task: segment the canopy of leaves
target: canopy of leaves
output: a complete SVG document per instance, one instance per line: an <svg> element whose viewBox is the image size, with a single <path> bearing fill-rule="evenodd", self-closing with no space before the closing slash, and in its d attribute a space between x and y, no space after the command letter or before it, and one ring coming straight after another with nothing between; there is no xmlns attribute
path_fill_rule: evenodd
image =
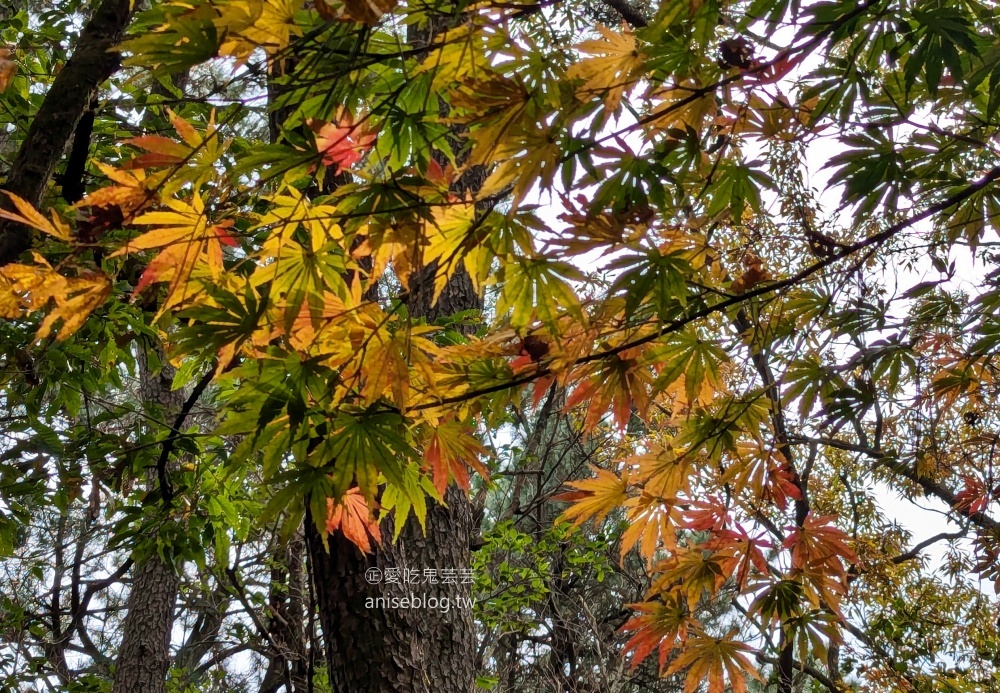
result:
<svg viewBox="0 0 1000 693"><path fill-rule="evenodd" d="M338 531L365 552L388 540L380 521L425 523L429 498L441 502L450 483L494 489L509 469L491 438L559 390L562 411L580 436L614 439L548 497L572 526L617 524L619 557L640 562L648 582L624 628L634 665L656 651L663 676L684 678L684 691L744 691L761 681L790 692L795 678L836 690L978 691L1000 686L997 601L982 594L981 581L1000 587L1000 484L994 471L998 409L1000 174L1000 13L994 1L872 0L841 2L662 0L640 10L608 0L597 23L572 3L354 0L189 0L151 3L120 46L124 68L101 93L86 197L72 204L47 196L38 208L13 195L0 216L36 236L31 252L0 268L5 368L0 396L10 422L0 461L0 555L17 551L33 509L91 503L118 523L114 541L138 552L229 567L231 543L279 522L290 538L307 515L324 539ZM0 49L0 146L6 158L66 55L48 45L78 24L74 4L51 26L22 12L1 31L12 47ZM173 389L212 401L212 413L191 430L134 407L120 392L147 340L162 344ZM429 321L411 308L422 293L444 304L451 278L464 275L487 301L487 311ZM915 544L900 524L902 504L934 505L950 530ZM149 533L165 515L185 520L184 531ZM203 94L177 88L184 75L203 80ZM925 550L949 541L936 571ZM150 468L158 483L131 493ZM734 607L725 624L716 619L719 603ZM93 499L83 500L83 467Z"/></svg>

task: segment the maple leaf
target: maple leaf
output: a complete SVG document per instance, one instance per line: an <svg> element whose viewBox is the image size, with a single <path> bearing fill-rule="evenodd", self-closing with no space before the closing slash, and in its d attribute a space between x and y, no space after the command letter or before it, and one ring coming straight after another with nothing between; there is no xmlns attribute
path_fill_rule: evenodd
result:
<svg viewBox="0 0 1000 693"><path fill-rule="evenodd" d="M652 385L653 379L650 369L638 361L639 352L633 348L606 360L603 368L592 376L590 380L578 386L567 400L565 406L567 410L584 401L589 402L583 427L583 431L592 431L604 416L610 407L615 421L621 431L625 430L632 415L633 405L640 418L645 418L649 405L648 388Z"/></svg>
<svg viewBox="0 0 1000 693"><path fill-rule="evenodd" d="M315 134L316 146L323 164L334 167L334 173L345 170L358 163L376 142L376 134L369 132L365 124L355 124L351 115L343 111L335 122L326 123L308 118L307 124Z"/></svg>
<svg viewBox="0 0 1000 693"><path fill-rule="evenodd" d="M577 88L576 95L582 101L589 101L595 98L602 98L607 111L616 111L625 93L638 82L645 60L644 54L638 50L634 34L627 30L617 32L599 24L598 30L602 38L585 41L577 46L577 50L591 57L581 59L567 70L567 78L572 79L581 79L585 82Z"/></svg>
<svg viewBox="0 0 1000 693"><path fill-rule="evenodd" d="M457 112L449 117L448 122L465 125L470 129L469 137L474 144L469 154L469 165L482 165L515 155L519 152L512 143L517 141L517 137L529 124L521 121L530 117L531 94L523 83L517 80L488 73L488 79L476 79L468 78L461 80L460 85L451 95L451 105Z"/></svg>
<svg viewBox="0 0 1000 693"><path fill-rule="evenodd" d="M790 532L783 544L783 548L792 548L792 565L797 568L809 565L824 566L834 571L839 575L844 575L843 561L854 563L858 560L854 552L848 545L849 538L846 533L833 524L837 517L833 515L820 516L810 513L800 527L790 527Z"/></svg>
<svg viewBox="0 0 1000 693"><path fill-rule="evenodd" d="M0 49L0 93L4 92L8 87L10 83L17 71L17 64L11 59L12 51L8 48L4 47Z"/></svg>
<svg viewBox="0 0 1000 693"><path fill-rule="evenodd" d="M792 549L792 565L794 572L802 576L816 592L811 595L816 606L824 605L837 612L841 594L846 594L848 581L844 562L856 563L858 559L854 552L848 545L849 538L844 532L832 524L836 516L818 516L810 513L800 527L791 527L782 547Z"/></svg>
<svg viewBox="0 0 1000 693"><path fill-rule="evenodd" d="M58 331L57 340L64 341L81 327L91 312L103 303L111 293L112 283L106 275L96 272L83 272L77 277L66 277L59 274L40 255L34 253L35 265L10 264L0 268L0 314L9 318L19 317L21 313L49 309L36 334L38 340L46 339L53 331L57 322L62 321Z"/></svg>
<svg viewBox="0 0 1000 693"><path fill-rule="evenodd" d="M134 223L160 227L151 230L127 242L123 247L112 253L110 257L151 249L161 248L159 253L149 264L137 284L134 293L138 294L151 283L162 281L170 281L167 298L160 310L176 304L183 295L182 288L191 277L196 264L205 261L214 279L222 274L222 245L234 246L238 244L227 230L233 225L232 219L216 224L209 223L202 198L196 193L189 203L178 200L168 200L165 205L172 211L155 211L144 214L135 219Z"/></svg>
<svg viewBox="0 0 1000 693"><path fill-rule="evenodd" d="M643 492L638 498L631 498L625 502L628 507L627 518L628 525L622 535L620 553L622 557L638 543L639 552L646 560L648 564L652 563L657 549L662 546L670 550L676 550L676 529L677 521L680 517L680 509L670 502L666 502L647 493Z"/></svg>
<svg viewBox="0 0 1000 693"><path fill-rule="evenodd" d="M558 218L572 225L567 234L548 241L547 245L558 247L572 254L581 254L597 249L603 249L603 254L611 253L620 246L638 240L646 230L646 223L652 219L652 209L642 213L630 212L585 211L575 206L567 196L561 195L563 204L567 211ZM583 206L588 204L586 197L580 194L576 199Z"/></svg>
<svg viewBox="0 0 1000 693"><path fill-rule="evenodd" d="M471 203L454 203L436 206L432 209L431 220L423 225L423 230L427 244L423 254L423 263L427 265L436 264L432 302L436 303L448 281L463 264L468 251L483 241L481 232L476 235L477 222L475 205ZM474 273L474 267L469 267L471 277Z"/></svg>
<svg viewBox="0 0 1000 693"><path fill-rule="evenodd" d="M688 668L685 683L685 693L694 693L699 690L702 683L707 681L708 685L707 693L724 693L726 677L734 693L746 693L747 689L746 680L747 676L759 681L763 680L745 653L754 651L750 646L734 639L738 629L732 629L723 637L713 638L696 626L692 628L693 633L687 640L682 651L672 663L665 673L669 675Z"/></svg>
<svg viewBox="0 0 1000 693"><path fill-rule="evenodd" d="M479 199L488 199L497 195L510 196L510 206L515 209L536 183L542 191L551 191L564 151L557 132L552 128L540 128L533 123L518 123L516 127L508 128L501 142L490 148L481 148L478 152L491 151L499 163L485 181L477 194Z"/></svg>
<svg viewBox="0 0 1000 693"><path fill-rule="evenodd" d="M303 303L308 300L311 307L320 304L316 299L330 292L345 304L354 307L358 303L345 279L348 266L340 240L343 236L338 225L331 223L326 215L333 213L334 208L326 205L311 206L304 198L296 202L297 196L288 195L276 198L281 205L263 218L261 226L273 223L274 227L257 254L258 266L249 279L254 288L268 283L270 295L284 297L284 326L286 333L300 316ZM305 239L295 233L300 225L309 231ZM359 345L347 340L340 340L353 351ZM318 311L314 311L313 318L318 317Z"/></svg>
<svg viewBox="0 0 1000 693"><path fill-rule="evenodd" d="M784 51L769 63L753 65L742 73L745 79L751 79L761 84L773 84L784 77L802 61L806 53L799 53L793 57L788 51Z"/></svg>
<svg viewBox="0 0 1000 693"><path fill-rule="evenodd" d="M368 228L368 236L352 252L353 259L370 258L371 268L368 273L368 282L369 286L379 279L391 262L396 275L403 286L409 287L410 277L415 269L422 265L421 261L423 226L414 220L402 220L398 223L383 223L375 217Z"/></svg>
<svg viewBox="0 0 1000 693"><path fill-rule="evenodd" d="M573 520L573 525L578 526L590 518L594 518L597 523L603 521L607 514L624 503L628 496L628 471L620 477L613 472L595 467L590 467L597 477L589 479L567 482L567 485L577 490L556 494L552 500L574 503L562 513L559 520Z"/></svg>
<svg viewBox="0 0 1000 693"><path fill-rule="evenodd" d="M735 523L735 529L723 528L714 529L709 539L702 543L699 547L712 551L723 551L733 553L737 558L734 575L737 584L742 589L746 586L751 567L755 568L763 575L767 575L769 571L767 562L762 550L772 548L772 543L764 539L765 533L761 532L755 536L750 536L742 525Z"/></svg>
<svg viewBox="0 0 1000 693"><path fill-rule="evenodd" d="M443 91L449 86L455 83L467 83L471 80L480 80L486 77L493 78L494 74L491 56L487 54L486 43L489 37L484 31L483 27L475 22L462 22L456 27L437 33L424 59L410 74L417 75L427 72L432 72L431 88L435 91Z"/></svg>
<svg viewBox="0 0 1000 693"><path fill-rule="evenodd" d="M68 242L72 240L69 227L59 219L55 211L51 212L52 217L51 221L35 209L30 203L13 193L6 191L2 191L11 201L20 214L17 214L0 209L0 217L37 229L60 240Z"/></svg>
<svg viewBox="0 0 1000 693"><path fill-rule="evenodd" d="M198 133L192 125L167 108L171 123L181 140L175 140L162 135L142 135L122 142L147 151L119 165L121 170L132 170L148 168L168 169L158 173L155 180L145 183L150 190L155 190L164 198L171 196L189 184L196 190L218 174L216 165L229 145L218 136L214 109L210 114L204 135Z"/></svg>
<svg viewBox="0 0 1000 693"><path fill-rule="evenodd" d="M964 487L960 492L955 495L954 502L954 507L959 510L974 514L984 512L992 495L986 484L982 479L969 475L963 475Z"/></svg>
<svg viewBox="0 0 1000 693"><path fill-rule="evenodd" d="M750 613L760 613L768 624L784 622L788 619L798 615L802 612L802 600L805 594L803 585L800 581L793 579L784 579L771 584L753 600L749 608Z"/></svg>
<svg viewBox="0 0 1000 693"><path fill-rule="evenodd" d="M694 623L683 601L675 594L669 593L662 596L662 600L626 605L641 615L634 616L621 627L621 632L634 632L623 648L623 652L631 655L631 669L635 668L650 655L654 648L658 650L659 671L663 672L667 659L677 640L682 642L686 639L689 626Z"/></svg>
<svg viewBox="0 0 1000 693"><path fill-rule="evenodd" d="M145 171L140 168L129 171L123 171L96 160L94 165L116 185L107 185L89 193L74 206L78 208L120 208L123 219L140 209L157 200L155 189L162 177L147 177Z"/></svg>
<svg viewBox="0 0 1000 693"><path fill-rule="evenodd" d="M684 399L689 405L696 403L705 405L711 402L715 392L722 388L722 372L720 366L728 361L726 353L716 344L693 331L685 331L671 335L668 342L658 345L647 353L647 359L657 367L659 372L652 389L652 395L662 392L673 394L676 399L679 393L675 391L682 386Z"/></svg>
<svg viewBox="0 0 1000 693"><path fill-rule="evenodd" d="M657 569L658 574L653 588L665 592L675 588L686 596L688 608L693 611L698 605L704 593L714 596L733 572L737 559L731 550L706 551L701 548L693 548L679 547L672 556L658 564Z"/></svg>
<svg viewBox="0 0 1000 693"><path fill-rule="evenodd" d="M689 456L676 454L672 448L656 446L644 454L629 458L625 463L625 467L637 466L636 477L642 484L645 491L659 498L666 499L676 499L681 493L689 490L689 482L692 461Z"/></svg>
<svg viewBox="0 0 1000 693"><path fill-rule="evenodd" d="M501 316L510 311L510 325L516 329L528 327L535 318L547 325L554 325L564 312L584 320L584 315L580 308L579 299L569 281L581 281L584 275L575 267L568 263L541 258L513 258L502 267L503 288L497 302L496 313Z"/></svg>
<svg viewBox="0 0 1000 693"><path fill-rule="evenodd" d="M670 136L681 136L676 131L685 132L689 129L696 133L702 133L708 121L714 117L718 109L718 104L712 91L703 92L699 83L688 79L672 87L662 88L652 88L645 97L651 105L649 112L643 119L645 129L651 135L666 133Z"/></svg>
<svg viewBox="0 0 1000 693"><path fill-rule="evenodd" d="M382 542L379 525L375 519L371 508L358 487L351 487L336 503L333 498L327 499L327 510L326 529L327 533L333 533L339 529L347 539L357 546L364 553L372 553L372 547L369 540L369 536L380 546Z"/></svg>
<svg viewBox="0 0 1000 693"><path fill-rule="evenodd" d="M827 659L828 649L828 643L840 643L842 639L838 616L825 610L816 609L793 616L784 622L784 627L789 635L794 635L801 660L804 664L808 658L810 652L821 661Z"/></svg>
<svg viewBox="0 0 1000 693"><path fill-rule="evenodd" d="M697 531L703 531L720 532L729 522L729 509L725 503L717 497L713 496L704 501L695 499L688 502L688 507L684 512L686 521L681 525L685 528Z"/></svg>
<svg viewBox="0 0 1000 693"><path fill-rule="evenodd" d="M450 479L454 478L460 487L466 491L469 487L469 478L465 467L469 466L485 478L489 477L488 471L478 459L488 453L486 449L473 435L470 428L458 421L451 421L435 426L424 451L424 459L431 470L435 487L440 495L443 495Z"/></svg>
<svg viewBox="0 0 1000 693"><path fill-rule="evenodd" d="M141 135L123 142L123 143L146 151L147 153L136 156L121 165L123 169L148 168L159 168L178 165L183 163L191 153L191 149L176 141L161 135Z"/></svg>
<svg viewBox="0 0 1000 693"><path fill-rule="evenodd" d="M721 477L722 483L731 484L734 493L739 493L747 488L755 498L773 502L782 510L786 509L789 500L800 500L801 493L792 470L777 451L767 450L757 443L739 445L740 455L734 458Z"/></svg>
<svg viewBox="0 0 1000 693"><path fill-rule="evenodd" d="M218 33L225 38L219 48L219 54L236 58L237 64L244 64L256 49L263 48L270 56L289 46L292 36L302 36L302 28L295 22L295 15L301 7L300 0L244 0L215 7L219 15L212 21Z"/></svg>

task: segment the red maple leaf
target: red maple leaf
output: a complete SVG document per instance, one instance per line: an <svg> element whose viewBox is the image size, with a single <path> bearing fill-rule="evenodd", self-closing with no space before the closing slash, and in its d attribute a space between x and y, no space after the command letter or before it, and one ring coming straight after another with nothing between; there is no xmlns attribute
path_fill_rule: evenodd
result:
<svg viewBox="0 0 1000 693"><path fill-rule="evenodd" d="M342 114L336 122L326 123L312 119L307 120L307 124L315 133L317 149L322 157L322 161L325 165L335 167L335 173L344 170L358 163L374 145L377 136L363 124L355 124L350 114Z"/></svg>
<svg viewBox="0 0 1000 693"><path fill-rule="evenodd" d="M960 511L964 510L971 514L983 512L987 507L991 494L984 481L970 475L964 475L963 479L965 483L963 490L956 495L954 501L954 507Z"/></svg>
<svg viewBox="0 0 1000 693"><path fill-rule="evenodd" d="M371 553L372 549L369 539L369 534L379 546L382 542L379 524L375 519L372 510L358 487L353 487L348 490L338 504L332 498L327 500L328 505L327 512L326 529L329 534L340 529L345 537L365 553Z"/></svg>

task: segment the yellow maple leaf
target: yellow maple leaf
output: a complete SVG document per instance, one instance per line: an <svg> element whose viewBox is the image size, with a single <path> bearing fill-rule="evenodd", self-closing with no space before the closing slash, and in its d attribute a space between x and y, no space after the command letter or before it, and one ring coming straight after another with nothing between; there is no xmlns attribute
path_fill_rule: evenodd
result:
<svg viewBox="0 0 1000 693"><path fill-rule="evenodd" d="M559 164L565 153L563 147L552 128L539 127L529 121L520 122L490 149L483 150L491 153L499 163L486 180L477 194L479 199L486 199L499 195L509 194L511 207L515 208L537 182L542 191L548 191L552 189Z"/></svg>
<svg viewBox="0 0 1000 693"><path fill-rule="evenodd" d="M421 242L422 226L417 220L403 219L384 222L375 216L369 224L368 235L352 252L353 259L371 258L371 266L368 272L368 286L377 282L391 262L396 275L403 286L409 287L411 273L417 269L421 261Z"/></svg>
<svg viewBox="0 0 1000 693"><path fill-rule="evenodd" d="M163 176L147 176L145 171L139 168L128 171L123 171L102 162L94 160L95 166L116 185L105 186L86 195L83 199L76 203L75 207L119 207L125 216L157 199L156 190Z"/></svg>
<svg viewBox="0 0 1000 693"><path fill-rule="evenodd" d="M466 251L475 245L474 231L476 224L476 212L475 205L471 203L452 203L433 207L431 221L424 226L427 247L424 253L424 265L436 264L436 268L433 300L435 304L448 281L462 264Z"/></svg>
<svg viewBox="0 0 1000 693"><path fill-rule="evenodd" d="M718 105L712 92L701 93L699 85L689 79L674 87L654 88L647 97L651 105L649 112L643 119L647 133L653 134L663 133L669 130L692 130L700 135L708 123L713 121L718 110Z"/></svg>
<svg viewBox="0 0 1000 693"><path fill-rule="evenodd" d="M412 74L433 73L432 90L439 90L457 82L485 79L493 73L491 58L487 54L485 41L486 37L482 27L473 22L467 22L437 36L421 64L414 70ZM356 0L361 4L370 0Z"/></svg>
<svg viewBox="0 0 1000 693"><path fill-rule="evenodd" d="M227 230L234 224L230 219L214 225L209 220L201 197L196 193L189 202L178 200L167 200L166 205L170 211L152 211L137 217L133 223L157 227L127 242L123 247L112 253L110 257L152 249L160 249L158 255L149 263L135 289L136 295L153 282L170 281L168 295L160 310L176 305L186 295L183 288L189 280L196 265L205 261L214 280L222 274L222 244L235 246L236 242Z"/></svg>
<svg viewBox="0 0 1000 693"><path fill-rule="evenodd" d="M685 683L685 693L695 693L704 682L708 682L708 693L722 693L726 690L725 681L727 677L733 693L747 693L746 677L749 676L759 681L763 680L749 659L744 653L753 652L752 647L734 639L737 632L734 628L721 638L711 637L696 626L692 628L694 634L689 637L682 651L666 670L667 676L688 668Z"/></svg>
<svg viewBox="0 0 1000 693"><path fill-rule="evenodd" d="M65 340L80 328L92 311L104 302L111 293L112 283L106 275L98 272L85 272L76 277L66 277L58 273L36 252L34 265L12 264L0 268L0 316L14 318L31 312L47 309L47 314L40 325L36 338L41 340L49 337L55 329L56 323L62 321L56 338L60 341Z"/></svg>
<svg viewBox="0 0 1000 693"><path fill-rule="evenodd" d="M574 503L562 513L559 520L572 520L575 527L593 517L598 524L614 509L624 504L628 497L628 474L627 469L621 477L614 472L591 466L592 471L596 474L594 478L568 482L567 485L577 490L554 495L552 500Z"/></svg>
<svg viewBox="0 0 1000 693"><path fill-rule="evenodd" d="M651 564L658 548L663 547L670 550L676 549L676 522L680 517L680 510L675 506L644 491L640 497L628 499L625 504L629 507L627 515L628 526L622 536L620 551L622 557L638 544L640 555L646 559L647 564Z"/></svg>
<svg viewBox="0 0 1000 693"><path fill-rule="evenodd" d="M238 63L245 63L256 49L263 48L270 56L289 46L292 36L302 36L302 28L295 22L295 15L301 6L300 0L239 0L217 7L219 15L213 22L220 35L225 37L219 49L220 55L235 57Z"/></svg>
<svg viewBox="0 0 1000 693"><path fill-rule="evenodd" d="M59 219L54 209L52 212L52 221L50 221L29 203L13 193L6 191L1 191L6 194L20 214L17 214L0 209L0 217L37 229L60 240L69 242L71 238L69 227Z"/></svg>
<svg viewBox="0 0 1000 693"><path fill-rule="evenodd" d="M583 84L577 88L576 93L579 99L586 102L598 98L602 100L607 110L612 111L617 109L625 93L639 81L645 60L644 54L638 50L633 32L626 30L616 32L604 26L597 26L602 38L585 41L577 46L577 50L590 56L579 61L567 70L567 77L571 79L583 79Z"/></svg>

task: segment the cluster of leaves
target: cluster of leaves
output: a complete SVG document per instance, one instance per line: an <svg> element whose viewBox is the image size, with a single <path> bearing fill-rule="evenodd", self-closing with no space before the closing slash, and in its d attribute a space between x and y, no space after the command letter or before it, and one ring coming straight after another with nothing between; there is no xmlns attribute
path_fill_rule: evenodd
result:
<svg viewBox="0 0 1000 693"><path fill-rule="evenodd" d="M979 533L974 551L995 557L997 486L986 422L995 423L996 275L988 275L965 304L945 288L923 283L891 297L877 263L905 267L929 246L943 276L952 250L965 245L981 257L987 230L998 231L1000 155L995 148L1000 87L995 9L990 3L798 3L665 0L635 28L600 27L587 39L560 40L533 3L454 2L446 7L452 23L420 51L405 46L398 26L434 24L444 8L366 0L299 4L285 0L217 0L158 5L139 20L140 31L123 45L127 65L163 76L216 60L250 74L271 72L282 136L264 147L247 141L237 129L246 107L170 112L171 134L138 134L95 163L103 182L72 207L43 214L17 198L5 215L48 236L31 263L8 265L0 273L0 314L9 319L38 322L36 339L67 341L126 282L135 302L159 293L157 325L177 373L173 388L214 383L223 409L214 435L241 442L224 455L225 479L258 471L271 494L262 520L281 518L292 533L308 514L323 538L338 530L365 551L384 540L377 521L394 512L396 534L410 515L424 525L429 497L441 503L450 482L469 488L469 468L486 477L488 454L477 433L505 422L508 408L561 387L584 435L617 427L623 445L559 496L572 523L625 516L620 553L638 552L655 579L626 628L635 663L656 651L665 675L686 671L687 689L746 690L748 676L788 686L793 672L827 660L830 685L844 683L835 654L843 645L868 652L864 673L874 686L933 690L952 673L972 687L997 675L981 656L933 674L926 648L886 644L853 624L874 607L851 583L901 591L922 580L902 544L876 540L891 524L862 486L874 478L905 494L935 497L966 533ZM410 316L409 297L429 285L435 303L458 274L495 298L494 315L476 334ZM831 136L839 152L826 163L843 206L826 216L803 181L810 149ZM796 28L785 48L748 56L746 39L789 20ZM723 632L699 619L699 611L721 600L733 602L744 616ZM550 222L531 199L560 194L566 213ZM238 525L238 510L215 501L209 512ZM989 649L972 626L962 647ZM8 92L22 77L0 66ZM400 291L379 297L391 278Z"/></svg>

